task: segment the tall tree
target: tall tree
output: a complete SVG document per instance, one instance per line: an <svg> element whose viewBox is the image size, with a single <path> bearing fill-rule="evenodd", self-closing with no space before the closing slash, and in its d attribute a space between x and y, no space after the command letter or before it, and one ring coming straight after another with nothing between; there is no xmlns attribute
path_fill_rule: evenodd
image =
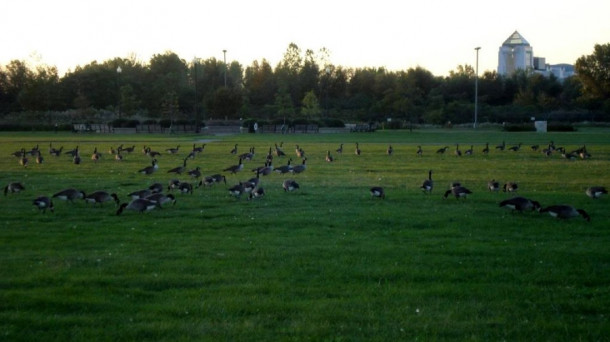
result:
<svg viewBox="0 0 610 342"><path fill-rule="evenodd" d="M602 45L598 44L595 45L593 54L584 56L577 59L575 66L575 71L582 83L584 94L593 98L606 100L610 99L610 43Z"/></svg>

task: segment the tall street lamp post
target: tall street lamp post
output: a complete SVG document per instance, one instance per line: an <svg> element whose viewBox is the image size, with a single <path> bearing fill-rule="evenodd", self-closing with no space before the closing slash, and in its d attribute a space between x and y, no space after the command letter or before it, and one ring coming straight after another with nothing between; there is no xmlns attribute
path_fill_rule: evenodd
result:
<svg viewBox="0 0 610 342"><path fill-rule="evenodd" d="M227 87L227 70L226 59L226 55L227 49L223 50L224 60L224 86Z"/></svg>
<svg viewBox="0 0 610 342"><path fill-rule="evenodd" d="M119 65L116 70L117 74L117 88L118 92L117 101L117 114L119 119L121 119L121 112L120 108L121 100L120 81L120 76L122 72L122 69Z"/></svg>
<svg viewBox="0 0 610 342"><path fill-rule="evenodd" d="M200 132L200 124L198 112L198 91L197 87L198 73L198 61L196 57L194 57L193 62L193 71L194 93L194 108L195 128L195 132L198 133Z"/></svg>
<svg viewBox="0 0 610 342"><path fill-rule="evenodd" d="M478 116L478 69L479 51L482 47L476 47L475 49L476 53L476 57L475 78L475 102L474 117L474 121L473 128L475 129L477 128Z"/></svg>

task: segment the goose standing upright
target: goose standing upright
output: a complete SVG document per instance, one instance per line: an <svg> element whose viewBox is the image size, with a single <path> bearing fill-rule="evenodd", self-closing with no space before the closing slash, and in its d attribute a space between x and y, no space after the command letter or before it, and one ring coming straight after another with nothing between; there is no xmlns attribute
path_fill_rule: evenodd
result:
<svg viewBox="0 0 610 342"><path fill-rule="evenodd" d="M485 147L482 151L483 154L488 154L489 152L489 143L487 142Z"/></svg>
<svg viewBox="0 0 610 342"><path fill-rule="evenodd" d="M355 154L357 155L361 155L361 151L359 147L359 143L357 141L356 143Z"/></svg>
<svg viewBox="0 0 610 342"><path fill-rule="evenodd" d="M423 151L421 145L416 146L418 147L417 152L416 150L416 154L419 158L420 157L423 155Z"/></svg>
<svg viewBox="0 0 610 342"><path fill-rule="evenodd" d="M223 171L227 171L233 174L234 174L242 170L243 168L243 162L241 158L240 158L237 165L228 166L230 167L224 169Z"/></svg>
<svg viewBox="0 0 610 342"><path fill-rule="evenodd" d="M432 179L432 170L429 170L429 175L428 179L424 180L420 188L424 193L428 193L428 194L432 192L434 185L434 183Z"/></svg>

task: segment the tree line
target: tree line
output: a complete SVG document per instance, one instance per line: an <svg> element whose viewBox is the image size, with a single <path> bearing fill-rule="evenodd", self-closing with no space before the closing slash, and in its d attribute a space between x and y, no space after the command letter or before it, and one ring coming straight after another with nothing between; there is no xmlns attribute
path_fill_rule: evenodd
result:
<svg viewBox="0 0 610 342"><path fill-rule="evenodd" d="M397 126L406 123L422 124L471 123L473 119L476 75L471 65L459 65L446 76L436 76L421 66L403 71L390 71L383 68L347 68L330 63L328 50L304 51L291 42L280 62L274 68L264 58L245 67L235 61L226 63L215 58L186 60L171 51L154 55L147 64L132 58L116 58L99 63L95 61L83 66L79 66L60 77L56 67L43 65L31 69L25 61L14 60L0 68L0 116L6 120L32 115L46 116L49 121L59 120L52 115L69 120L97 121L138 118L197 121L249 118L271 122L316 121L323 125L331 125L335 122L386 122L389 117ZM610 121L610 44L595 45L593 54L580 57L575 63L576 75L563 80L524 70L505 77L492 70L478 76L478 122L526 122L532 117L556 120L580 121L585 120Z"/></svg>

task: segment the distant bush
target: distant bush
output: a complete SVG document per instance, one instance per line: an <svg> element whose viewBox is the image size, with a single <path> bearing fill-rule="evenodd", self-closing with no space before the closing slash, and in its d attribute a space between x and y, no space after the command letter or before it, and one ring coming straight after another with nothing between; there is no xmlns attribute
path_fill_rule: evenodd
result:
<svg viewBox="0 0 610 342"><path fill-rule="evenodd" d="M339 128L345 127L345 123L342 120L338 119L324 119L322 122L324 127L328 127Z"/></svg>
<svg viewBox="0 0 610 342"><path fill-rule="evenodd" d="M547 125L547 131L558 132L572 132L577 131L576 127L573 126L569 124L563 124L553 123Z"/></svg>

